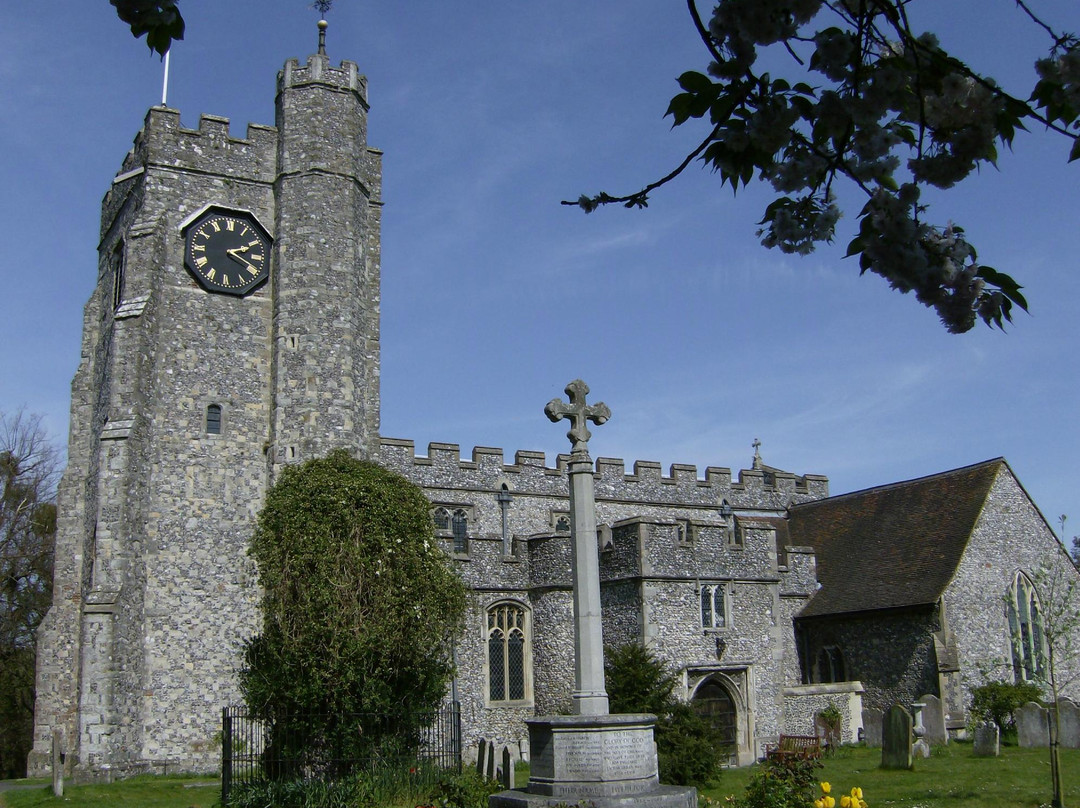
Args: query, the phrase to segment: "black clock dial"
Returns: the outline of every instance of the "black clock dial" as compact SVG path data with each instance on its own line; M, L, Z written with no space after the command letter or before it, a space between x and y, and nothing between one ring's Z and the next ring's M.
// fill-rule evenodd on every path
M185 264L203 287L209 291L240 295L244 295L265 281L269 275L270 253L270 238L252 216L246 213L232 212L211 208L185 230Z

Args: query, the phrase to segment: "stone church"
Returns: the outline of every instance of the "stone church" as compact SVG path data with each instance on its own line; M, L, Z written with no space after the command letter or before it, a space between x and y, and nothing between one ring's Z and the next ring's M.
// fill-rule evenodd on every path
M430 498L436 534L473 594L467 629L458 641L455 692L461 703L466 749L482 737L513 745L527 738L524 718L568 710L573 683L567 457L478 447L464 458L457 445L431 444L420 454L412 442L379 435L381 151L367 144L367 80L350 61L333 66L321 48L304 63L288 61L278 76L275 125L249 125L243 138L231 136L227 119L204 114L196 130L181 128L178 110L152 107L103 199L96 286L85 308L81 362L72 385L69 463L60 488L54 603L39 631L35 744L29 770L47 772L52 739L59 735L69 767L81 774L169 769L213 771L219 764L221 707L241 702L236 675L245 641L259 626L257 580L246 547L265 494L281 469L343 447L382 463L420 485ZM725 731L732 763L749 763L781 732L811 733L814 714L832 703L843 712L845 740L856 739L865 708L934 693L946 702L952 729L963 729L965 694L993 659L1004 660L1005 676L1030 679L1043 660L1034 570L1045 560L1077 575L1045 521L1003 461L829 499L827 478L769 468L756 452L749 470L710 469L598 458L595 482L605 644L645 642L680 673L683 695Z

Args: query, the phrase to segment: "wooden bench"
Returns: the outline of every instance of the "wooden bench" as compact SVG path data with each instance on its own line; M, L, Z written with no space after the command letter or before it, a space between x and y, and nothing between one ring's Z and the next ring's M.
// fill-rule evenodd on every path
M766 758L783 760L791 758L800 759L819 759L822 755L821 739L816 736L788 735L781 734L777 744L770 744L766 746Z

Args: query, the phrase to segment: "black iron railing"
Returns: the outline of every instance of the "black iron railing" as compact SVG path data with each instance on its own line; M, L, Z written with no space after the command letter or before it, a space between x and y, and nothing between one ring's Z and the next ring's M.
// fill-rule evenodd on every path
M460 705L455 702L422 721L412 721L408 727L393 725L384 715L360 714L326 716L290 715L269 720L253 717L245 707L227 707L222 709L222 804L228 806L231 792L238 787L259 782L318 779L332 781L347 777L395 770L406 772L415 780L433 779L446 770L461 771L461 730Z

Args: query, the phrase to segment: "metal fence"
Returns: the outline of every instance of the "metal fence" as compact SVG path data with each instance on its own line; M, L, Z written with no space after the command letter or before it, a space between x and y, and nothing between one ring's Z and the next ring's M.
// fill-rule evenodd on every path
M400 729L391 724L386 716L359 714L324 716L300 715L282 716L270 721L251 716L246 707L225 707L222 711L222 805L228 805L230 792L238 786L273 780L312 779L336 780L346 776L397 768L421 778L450 770L461 771L461 726L460 703L454 702L433 715L417 729Z

